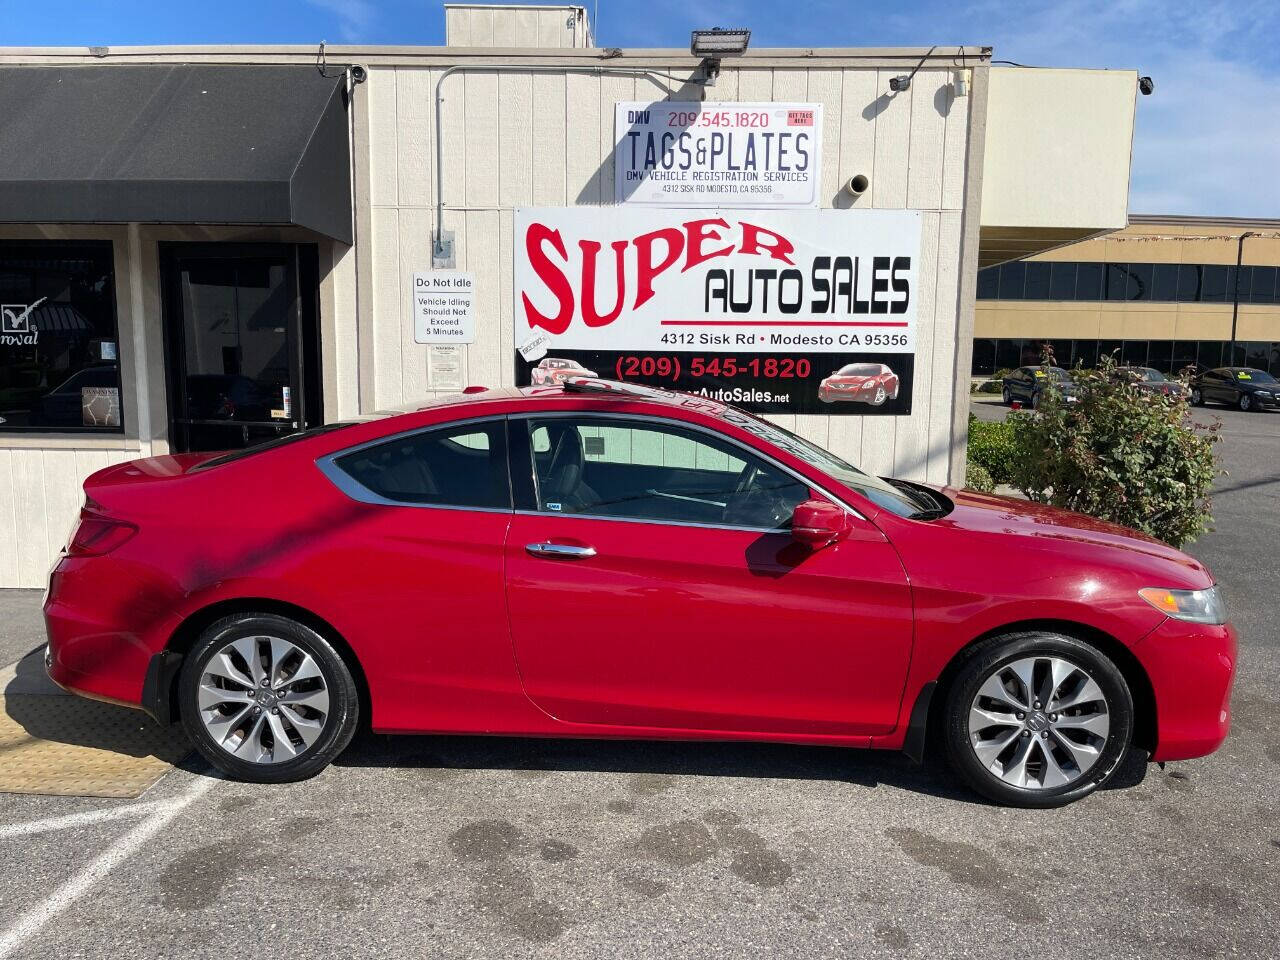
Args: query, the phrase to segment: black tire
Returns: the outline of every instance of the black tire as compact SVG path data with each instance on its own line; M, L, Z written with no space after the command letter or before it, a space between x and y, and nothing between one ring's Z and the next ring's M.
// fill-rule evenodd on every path
M1204 403L1204 399L1200 389L1197 387L1192 387L1190 390L1190 402L1192 406L1201 407Z
M179 700L181 720L187 735L203 757L216 768L234 779L260 783L285 783L308 779L318 773L346 748L356 731L359 719L359 694L353 677L342 657L324 637L296 621L274 614L238 614L218 620L202 633L184 659L179 678ZM277 762L257 763L232 755L211 736L200 717L198 694L201 678L209 661L231 641L250 636L277 637L288 641L311 656L318 667L329 695L329 705L320 734L298 756Z
M1134 708L1131 694L1125 679L1113 662L1095 647L1079 639L1045 631L1011 633L991 638L974 647L952 680L944 702L942 740L950 766L974 791L1000 804L1017 807L1042 808L1062 806L1087 796L1113 776L1129 749L1134 723ZM1065 659L1083 670L1097 683L1106 698L1109 731L1095 763L1073 781L1054 788L1020 787L1007 783L980 762L969 737L969 712L980 687L1001 666L1032 656L1051 656Z
M1034 393L1031 398L1031 402L1030 405L1032 410L1038 410L1040 399L1041 393Z
M1004 387L1002 390L1002 394L1003 404L1007 406L1012 406L1012 394L1008 387Z
M1240 393L1238 401L1238 407L1243 412L1251 412L1257 408L1251 395L1247 393Z

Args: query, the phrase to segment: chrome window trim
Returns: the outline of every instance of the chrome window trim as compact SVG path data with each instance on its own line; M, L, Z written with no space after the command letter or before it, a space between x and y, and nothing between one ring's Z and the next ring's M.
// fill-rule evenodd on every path
M589 418L613 420L627 420L649 423L667 424L705 434L723 441L776 468L799 482L816 491L855 517L865 521L866 517L856 508L827 489L765 453L735 438L700 424L648 414L599 412L588 410L524 412L508 416L510 421L574 418ZM717 529L726 529L787 534L788 530L780 528L765 528L719 524L706 524L693 522L605 516L579 513L567 514L543 510L515 510L521 515L568 517L638 523L649 523ZM535 497L539 497L536 470L532 461L529 466L533 469ZM531 431L529 449L532 458L533 450Z
M405 440L423 434L473 425L492 423L506 423L507 415L488 415L438 423L384 436L345 448L317 458L314 462L321 472L345 495L351 499L365 504L410 508L502 514L509 515L513 513L514 500L510 471L510 450L506 449L508 506L504 508L468 506L453 504L435 504L396 500L377 493L364 486L338 466L336 460L370 448ZM504 448L509 447L504 436Z

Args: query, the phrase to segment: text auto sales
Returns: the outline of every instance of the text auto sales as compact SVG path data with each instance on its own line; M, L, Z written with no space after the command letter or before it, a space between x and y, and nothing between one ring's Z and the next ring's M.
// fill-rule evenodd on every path
M612 257L597 240L578 240L581 276L571 276L569 252L559 231L537 222L529 227L524 241L530 266L557 303L556 313L541 313L526 292L521 296L527 323L556 335L564 333L577 313L588 327L601 327L616 321L626 308L638 309L654 296L654 281L677 265L681 275L707 261L736 255L756 256L783 266L707 269L703 283L703 307L706 315L763 314L826 316L888 316L906 313L911 299L911 256L812 256L807 272L796 265L794 244L782 234L744 220L734 226L719 217L693 220L608 244ZM797 334L773 330L760 334L667 333L662 342L686 344L733 344L764 343L770 346L891 345L884 334L870 335L854 332ZM597 277L608 290L608 275L614 280L612 293L597 290Z

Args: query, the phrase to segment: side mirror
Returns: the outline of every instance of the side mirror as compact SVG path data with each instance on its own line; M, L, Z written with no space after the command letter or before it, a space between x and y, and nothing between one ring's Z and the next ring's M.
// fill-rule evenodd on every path
M814 549L819 549L837 541L847 533L850 525L848 514L837 505L822 499L809 499L797 505L794 509L791 528L793 539Z

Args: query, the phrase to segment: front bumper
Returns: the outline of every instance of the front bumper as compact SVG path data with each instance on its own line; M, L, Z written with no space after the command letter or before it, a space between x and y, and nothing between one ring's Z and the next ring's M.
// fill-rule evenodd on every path
M1231 624L1211 625L1168 619L1132 649L1146 671L1154 691L1157 726L1157 744L1151 759L1158 761L1184 760L1204 756L1218 750L1230 730L1230 697L1237 659L1237 636Z

